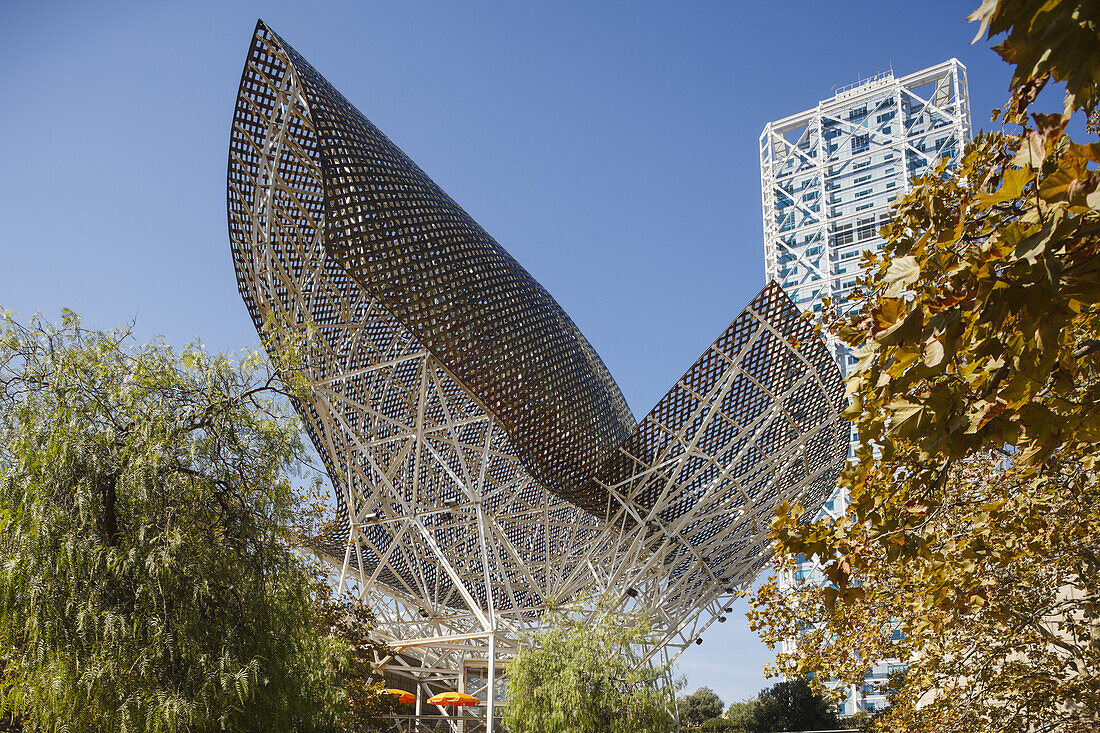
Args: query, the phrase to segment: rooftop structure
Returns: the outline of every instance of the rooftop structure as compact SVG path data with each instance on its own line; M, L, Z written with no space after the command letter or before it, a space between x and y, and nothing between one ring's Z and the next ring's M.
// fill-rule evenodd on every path
M760 137L760 149L766 279L779 283L801 309L820 314L826 297L840 309L856 284L862 252L879 249L883 242L877 231L889 220L892 202L911 189L913 178L929 174L942 158L954 166L971 134L966 69L958 60L954 59L897 79L890 71L842 88L810 109L767 124ZM885 705L884 680L899 665L889 660L873 665L863 688L851 690L843 712L851 714ZM807 559L787 582L825 581L815 562ZM820 510L833 518L845 514L847 496L838 489ZM844 374L856 359L831 337L828 345ZM788 652L799 642L793 638L784 645ZM853 451L858 438L853 433L851 441Z
M834 484L848 443L840 373L824 345L778 285L767 286L642 421L637 423L606 366L558 303L482 228L279 36L260 21L254 32L237 98L230 143L227 202L231 248L239 288L257 329L267 334L273 359L281 359L280 338L306 342L303 367L313 395L295 405L335 487L340 524L317 542L340 591L371 607L378 619L377 634L396 651L377 666L415 681L419 707L429 694L457 687L485 698L485 725L492 730L500 661L545 624L548 611L571 606L584 613L597 601L654 616L655 628L645 653L669 660L693 644L768 560L767 530L773 507L786 498L817 510Z
M939 159L956 160L970 136L970 118L965 66L955 59L897 79L891 71L842 89L806 111L766 124L760 138L760 149L766 278L777 281L804 310L820 311L822 298L829 297L839 304L854 285L860 252L881 246L877 231L889 217L890 203L910 189L913 178L927 174Z

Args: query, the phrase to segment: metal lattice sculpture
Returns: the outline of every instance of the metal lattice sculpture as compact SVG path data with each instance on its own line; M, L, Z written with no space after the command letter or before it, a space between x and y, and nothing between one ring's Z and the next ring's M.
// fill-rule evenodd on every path
M229 230L239 288L258 330L270 319L311 335L305 366L314 398L297 407L337 489L340 525L319 547L340 571L339 584L375 610L380 636L400 653L382 664L426 680L464 675L472 662L486 668L491 685L496 659L540 627L545 611L577 599L606 598L653 613L659 634L649 652L675 656L720 615L737 587L753 579L768 558L767 521L774 507L785 498L816 510L834 483L848 446L840 375L828 352L790 300L773 283L758 295L642 422L636 425L621 392L597 354L556 301L492 238L281 38L260 22L255 31L239 90L231 138L228 178Z

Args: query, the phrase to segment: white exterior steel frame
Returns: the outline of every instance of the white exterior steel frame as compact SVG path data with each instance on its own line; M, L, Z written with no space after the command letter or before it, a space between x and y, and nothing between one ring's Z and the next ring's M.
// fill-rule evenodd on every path
M966 69L958 60L954 59L897 79L890 71L841 89L811 109L768 123L759 137L766 278L780 284L802 309L819 314L825 297L840 309L854 286L860 269L859 254L883 245L877 230L889 220L893 200L910 190L914 177L928 174L942 157L953 167L972 135ZM885 705L885 678L897 665L895 660L883 660L872 665L865 689L851 688L844 710L849 714ZM819 562L810 557L790 576L781 580L788 586L803 582L825 583ZM845 514L847 495L838 489L820 511L835 518ZM854 359L834 337L826 338L842 372L846 373ZM783 651L794 651L799 640L786 640ZM852 433L851 451L859 441Z
M820 310L820 299L829 297L839 304L852 288L857 263L851 254L875 247L881 241L876 234L892 201L910 188L913 177L925 174L942 156L956 161L970 135L971 125L965 65L954 58L932 67L897 79L891 71L842 89L812 108L767 124L759 139L766 279L778 281L805 310Z
M331 566L335 586L374 611L377 634L395 653L375 661L379 669L416 680L419 718L427 696L444 689L495 690L500 663L546 624L551 610L595 614L600 604L651 617L654 630L642 658L671 662L723 615L739 588L753 579L769 557L768 522L780 500L800 501L814 512L831 489L844 456L847 437L839 372L808 323L775 284L764 289L593 476L589 495L606 497L603 509L582 508L536 481L499 417L332 255L328 230L327 182L311 103L290 51L261 22L243 76L231 141L228 192L231 246L240 289L258 327L273 321L288 330L269 333L307 343L304 366L313 396L298 408L311 438L327 467L347 521L317 549ZM487 695L477 724L492 730L497 713L494 695Z

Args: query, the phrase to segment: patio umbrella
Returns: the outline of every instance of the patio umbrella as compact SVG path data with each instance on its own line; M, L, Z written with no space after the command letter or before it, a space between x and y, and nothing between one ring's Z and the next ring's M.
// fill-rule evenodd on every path
M400 689L391 688L382 690L384 693L392 695L396 697L399 703L412 703L416 701L416 697L413 693Z
M476 697L459 692L447 692L434 696L428 700L428 704L453 707L476 706L480 705L481 701Z

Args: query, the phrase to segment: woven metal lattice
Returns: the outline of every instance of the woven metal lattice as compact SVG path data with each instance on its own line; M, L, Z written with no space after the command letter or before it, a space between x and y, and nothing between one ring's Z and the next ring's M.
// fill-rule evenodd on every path
M637 426L620 392L593 349L551 296L433 182L262 21L253 36L237 99L230 145L227 195L230 239L239 288L256 327L273 339L309 337L305 366L314 394L296 406L337 489L340 520L317 543L379 615L378 627L388 640L448 639L422 660L438 668L446 655L502 629L513 639L557 603L570 598L629 597L645 608L659 608L660 644L684 647L723 609L731 587L751 579L768 558L767 527L771 511L782 500L798 501L813 513L835 481L848 444L839 372L807 321L774 283L763 290Z
M470 596L485 607L487 590L475 515L454 478L477 472L478 499L513 552L488 573L496 607L539 605L543 590L557 586L573 566L564 555L574 553L578 540L599 530L594 517L550 493L527 473L508 434L420 343L418 339L332 257L325 245L324 187L316 135L297 75L291 72L286 54L267 29L257 28L242 79L231 138L228 192L230 236L239 288L258 331L271 319L288 327L312 327L310 374L316 399L296 405L330 475L347 490L338 493L339 521L317 545L334 558L343 554L352 517L373 516L372 522L357 522L358 543L350 564L377 572L377 580L406 595L443 606L469 605L423 543L430 541L457 560L455 571L474 579ZM450 511L433 514L412 532L388 519L446 505ZM494 574L520 575L520 569L536 581L509 595L510 582L492 582Z
M774 282L764 289L644 418L616 455L601 468L599 478L650 523L646 532L658 542L671 541L677 549L666 558L668 583L676 592L663 594L665 604L693 604L706 586L754 575L768 558L767 528L772 510L785 498L816 509L832 489L848 442L848 424L838 417L843 406L841 377L827 349L782 289ZM700 563L698 550L707 552Z
M599 356L551 295L426 174L287 44L275 36L296 69L318 137L327 204L327 247L348 274L377 299L430 350L505 427L526 467L545 486L576 503L598 507L602 497L587 496L592 474L608 453L620 444L634 426L634 419L620 391Z

